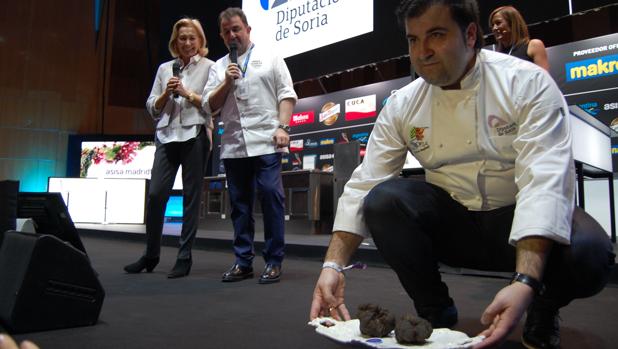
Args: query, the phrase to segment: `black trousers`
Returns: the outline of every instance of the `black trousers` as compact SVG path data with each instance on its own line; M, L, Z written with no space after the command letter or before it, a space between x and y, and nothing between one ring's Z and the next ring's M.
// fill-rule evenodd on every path
M450 197L448 193L439 187L422 181L401 178L387 181L376 186L365 199L364 212L366 223L377 247L384 259L396 273L407 293L413 299L418 314L426 314L453 304L446 285L441 280L438 263L474 269L507 272L514 271L516 259L515 247L508 243L515 205L488 211L471 211ZM609 237L596 221L582 210L576 207L573 217L573 228L571 234L571 245L554 244L550 254L543 280L546 286L545 298L558 308L564 306L574 299L592 296L600 291L607 282L615 257Z
M165 210L179 166L182 165L183 200L183 220L177 259L187 259L191 257L191 250L196 234L199 221L199 208L205 170L209 154L210 143L206 131L202 128L197 137L183 142L174 142L163 144L156 140L156 148L147 200L146 229L147 243L145 257L150 258L160 257L161 241Z

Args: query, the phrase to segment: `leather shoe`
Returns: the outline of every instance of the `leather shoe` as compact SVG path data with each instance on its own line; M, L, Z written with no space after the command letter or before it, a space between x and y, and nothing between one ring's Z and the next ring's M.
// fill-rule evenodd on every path
M186 259L177 259L175 264L171 271L168 273L167 277L171 279L183 277L188 275L190 271L192 264L192 260L193 259L190 258Z
M222 278L222 282L234 282L239 281L253 277L253 267L244 267L237 264L234 264L230 269L223 274Z
M524 326L522 337L522 344L529 349L555 349L560 348L559 312L555 307L543 306L536 301L528 308L527 317Z
M159 262L159 257L153 258L149 258L142 256L139 260L134 263L125 266L124 269L127 273L135 274L140 272L145 269L150 274Z
M280 281L281 273L281 267L282 266L278 265L267 264L259 280L259 284L266 284L275 283Z

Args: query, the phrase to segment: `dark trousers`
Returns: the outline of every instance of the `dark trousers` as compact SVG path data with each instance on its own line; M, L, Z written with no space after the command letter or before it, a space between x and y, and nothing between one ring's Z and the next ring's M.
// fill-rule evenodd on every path
M146 225L147 244L145 254L146 258L155 258L160 256L161 240L165 210L179 166L182 165L183 200L183 221L180 239L180 244L177 259L186 259L191 258L191 249L194 242L199 221L199 214L200 198L203 185L203 178L210 150L210 143L206 131L202 128L197 137L183 142L174 142L163 144L156 140L156 149L148 195Z
M284 217L285 199L281 177L281 153L276 153L254 157L231 159L224 159L228 189L232 210L231 214L234 230L234 240L233 245L236 258L236 263L244 267L250 267L255 255L253 247L255 230L253 214L252 213L257 189L261 205L263 216L265 240L265 247L262 253L266 264L281 265L284 255Z
M515 209L514 205L488 211L470 211L453 199L443 189L425 182L409 179L393 179L378 185L365 197L364 210L365 220L376 245L384 259L396 273L409 296L413 299L418 313L425 314L453 304L446 285L441 280L438 262L453 266L484 270L514 272L516 263L515 247L507 243ZM614 263L613 248L608 236L595 220L577 207L573 216L573 228L571 234L571 245L554 244L545 269L544 282L546 286L545 298L557 307L564 306L574 299L588 297L597 293L605 286Z

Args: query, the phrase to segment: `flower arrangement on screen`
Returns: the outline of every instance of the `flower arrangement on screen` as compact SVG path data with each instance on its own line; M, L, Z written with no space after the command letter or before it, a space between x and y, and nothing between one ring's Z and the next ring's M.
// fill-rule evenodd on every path
M81 153L80 170L80 177L87 177L88 170L92 163L97 164L101 163L103 161L107 163L116 163L121 162L125 164L132 162L138 150L140 150L147 146L155 144L151 141L145 142L127 141L129 142L115 142L110 146L105 144L91 148L83 148Z

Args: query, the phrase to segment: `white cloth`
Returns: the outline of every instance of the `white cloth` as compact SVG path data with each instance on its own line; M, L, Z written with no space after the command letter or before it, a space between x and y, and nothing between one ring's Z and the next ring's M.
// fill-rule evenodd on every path
M278 106L282 99L290 99L297 100L290 74L283 59L270 53L267 47L254 46L238 58L238 65L243 67L248 56L247 67L243 78L236 80L234 90L229 92L221 109L214 110L210 107L208 99L213 90L225 79L225 71L229 63L229 55L221 58L213 66L210 71L210 75L203 94L203 105L205 110L213 114L220 111L221 119L224 125L224 130L221 139L221 148L220 159L252 157L280 152L287 152L287 148L277 148L273 136L279 124Z
M173 76L172 66L176 60L182 64L182 60L176 59L164 63L159 66L151 92L146 103L146 107L153 119L157 121L156 130L157 139L162 143L181 142L196 137L202 125L212 129L212 121L209 113L194 105L187 99L181 96L174 98L172 94L161 110L155 109L155 102L166 89L168 80ZM181 66L180 78L184 87L198 95L202 92L207 80L209 69L215 62L199 55L194 55L186 66Z
M384 337L378 338L364 336L360 330L360 319L353 319L346 321L339 321L329 317L322 318L318 317L308 323L308 325L315 327L318 334L325 336L335 341L346 344L352 344L371 348L406 349L461 349L470 348L482 342L485 338L484 336L469 337L465 333L451 330L447 328L434 328L430 336L424 343L414 344L399 344L396 339L394 330Z
M443 90L419 78L394 94L380 114L372 131L363 162L354 172L339 201L333 231L340 230L368 237L368 232L362 216L363 201L369 190L379 183L399 175L409 150L426 170L426 181L444 188L453 198L471 210L489 210L517 203L509 240L511 244L527 236L542 236L564 244L570 243L571 220L574 203L575 175L571 144L571 133L567 104L552 78L542 69L529 62L482 49L476 57L475 65L462 81L460 90Z

